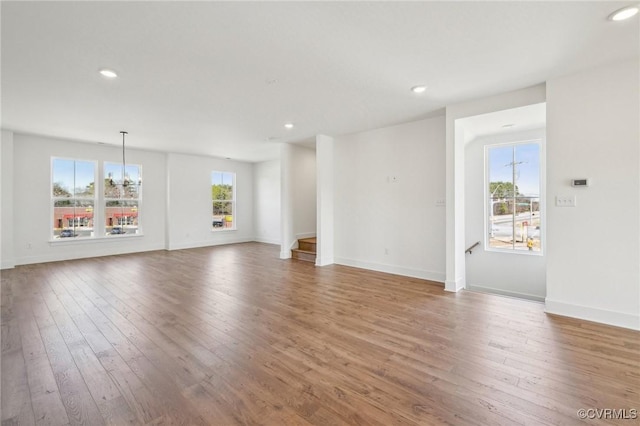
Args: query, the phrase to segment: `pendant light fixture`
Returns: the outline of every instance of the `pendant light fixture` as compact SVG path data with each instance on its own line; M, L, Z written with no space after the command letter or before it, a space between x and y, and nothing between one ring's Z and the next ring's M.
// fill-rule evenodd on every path
M125 140L125 136L129 133L126 131L119 131L122 135L122 172L121 183L114 181L112 174L110 172L108 177L110 186L115 187L122 184L123 190L126 187L134 185L141 185L141 180L139 177L137 183L126 174L126 157Z

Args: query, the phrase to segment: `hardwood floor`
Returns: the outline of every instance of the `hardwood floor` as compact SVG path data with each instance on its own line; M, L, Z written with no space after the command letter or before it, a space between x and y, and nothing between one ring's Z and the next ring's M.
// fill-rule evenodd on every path
M545 315L542 304L471 292L445 293L440 285L421 280L333 265L319 268L305 262L277 260L278 248L260 242L167 252L163 251L25 266L2 272L2 424L172 424L361 425L500 424L580 424L577 409L625 409L627 417L640 407L640 333L587 322ZM617 423L606 419L588 423ZM638 424L636 419L617 424Z

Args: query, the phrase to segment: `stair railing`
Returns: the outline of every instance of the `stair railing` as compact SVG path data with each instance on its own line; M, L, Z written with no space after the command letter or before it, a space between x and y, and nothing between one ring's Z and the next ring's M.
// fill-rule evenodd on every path
M478 241L471 246L465 250L465 254L466 253L472 254L472 250L477 246L480 245L480 241Z

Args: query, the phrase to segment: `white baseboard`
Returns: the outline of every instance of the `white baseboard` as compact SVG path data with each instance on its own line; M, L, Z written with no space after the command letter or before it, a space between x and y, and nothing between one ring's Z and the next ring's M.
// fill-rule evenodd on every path
M444 281L444 273L397 266L363 261L353 259L334 257L334 263L340 265L349 266L381 272L433 281L443 283Z
M464 278L459 278L455 280L445 280L445 291L454 292L458 292L463 289L465 288L465 282Z
M591 307L565 303L547 298L545 301L545 310L547 313L576 318L636 330L640 330L640 315L612 311Z
M2 259L2 260L0 263L0 269L13 269L16 265L14 260L12 259Z
M103 250L89 251L88 250L82 251L66 252L44 254L25 257L22 257L16 260L15 265L23 265L61 261L97 257L111 256L160 250L164 250L165 248L163 244L154 244L143 247L136 247L130 248L126 246L121 246L114 250L112 247Z
M325 266L330 265L335 263L333 257L325 258L316 257L316 260L315 265L318 266Z
M291 256L291 252L290 250L280 251L280 259L289 259L293 256Z
M254 237L253 241L263 243L269 244L280 245L281 243L279 240L271 239L268 238Z
M467 284L466 289L479 292L485 293L496 294L505 296L530 300L540 302L545 302L545 296L532 295L534 294L516 292L494 288L476 285Z

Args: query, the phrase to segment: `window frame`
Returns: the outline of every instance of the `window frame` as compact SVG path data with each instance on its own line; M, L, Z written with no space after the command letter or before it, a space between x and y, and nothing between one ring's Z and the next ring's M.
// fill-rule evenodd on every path
M142 226L143 222L142 218L144 209L143 208L143 198L142 194L143 190L143 168L141 164L127 163L126 167L134 166L138 168L139 180L138 189L136 192L138 198L117 198L107 197L105 193L106 187L101 188L99 199L103 215L102 218L102 236L107 239L129 237L142 235L143 231ZM136 210L137 223L136 234L112 234L107 232L108 225L106 224L107 214L107 201L136 201L137 205ZM102 175L101 184L104 186L107 178L106 175L107 164L118 166L122 169L123 163L104 160L101 163L101 177ZM116 227L121 227L128 226L119 223L111 226L111 228Z
M115 238L131 238L144 237L142 225L143 221L142 178L142 164L126 164L129 166L137 166L139 171L140 185L138 192L138 198L130 199L138 202L137 213L138 226L136 234L131 234L107 235L105 223L106 219L104 215L106 212L106 198L104 195L104 181L105 163L122 164L122 163L104 160L86 159L52 155L50 158L50 178L49 189L50 199L49 222L49 238L48 242L53 246L59 245L90 244L96 243L99 244L103 241L112 240ZM94 167L94 185L93 210L93 228L92 235L88 236L69 238L60 238L54 234L55 210L55 201L60 200L74 200L74 198L58 197L54 197L53 193L54 175L54 164L55 160L62 160L92 163Z
M212 170L210 174L210 191L213 186L213 177L214 173L228 174L232 176L232 199L218 200L214 200L212 194L211 203L212 203L210 207L213 208L213 203L217 201L218 202L227 202L231 203L232 207L232 226L227 228L223 226L221 227L213 227L213 220L211 220L211 224L210 226L211 232L237 231L237 190L236 186L237 182L237 175L235 171ZM213 217L213 211L212 214Z
M532 256L544 256L547 236L546 231L546 188L545 184L546 180L545 169L545 137L534 137L524 139L505 142L492 143L484 146L484 189L483 193L484 205L484 247L485 251L491 252ZM529 145L532 144L538 144L539 183L539 192L538 201L539 205L540 235L540 249L536 251L517 249L513 246L509 248L491 247L491 228L492 206L490 200L491 196L490 191L489 152L491 148L502 147L515 147L519 145ZM512 235L515 235L515 228L512 228ZM517 185L514 181L513 186Z
M97 234L97 226L99 219L99 212L96 211L96 206L98 203L98 193L99 189L97 185L97 179L99 172L99 162L96 160L92 160L77 158L57 156L51 156L50 161L50 178L49 191L50 201L49 224L49 231L50 241L54 242L71 241L84 241L96 239ZM68 239L56 236L54 232L55 218L55 202L69 200L74 203L74 209L76 200L89 200L93 202L92 213L93 227L90 235L86 236L82 236L76 235ZM53 193L54 183L54 164L56 160L73 161L74 165L74 186L72 189L74 192L72 197L55 197ZM76 176L75 163L82 162L93 164L94 184L94 191L93 198L75 196L75 182ZM62 229L72 228L74 235L76 228L82 228L79 226L75 226L76 217L74 211L74 226L65 226L64 217Z

